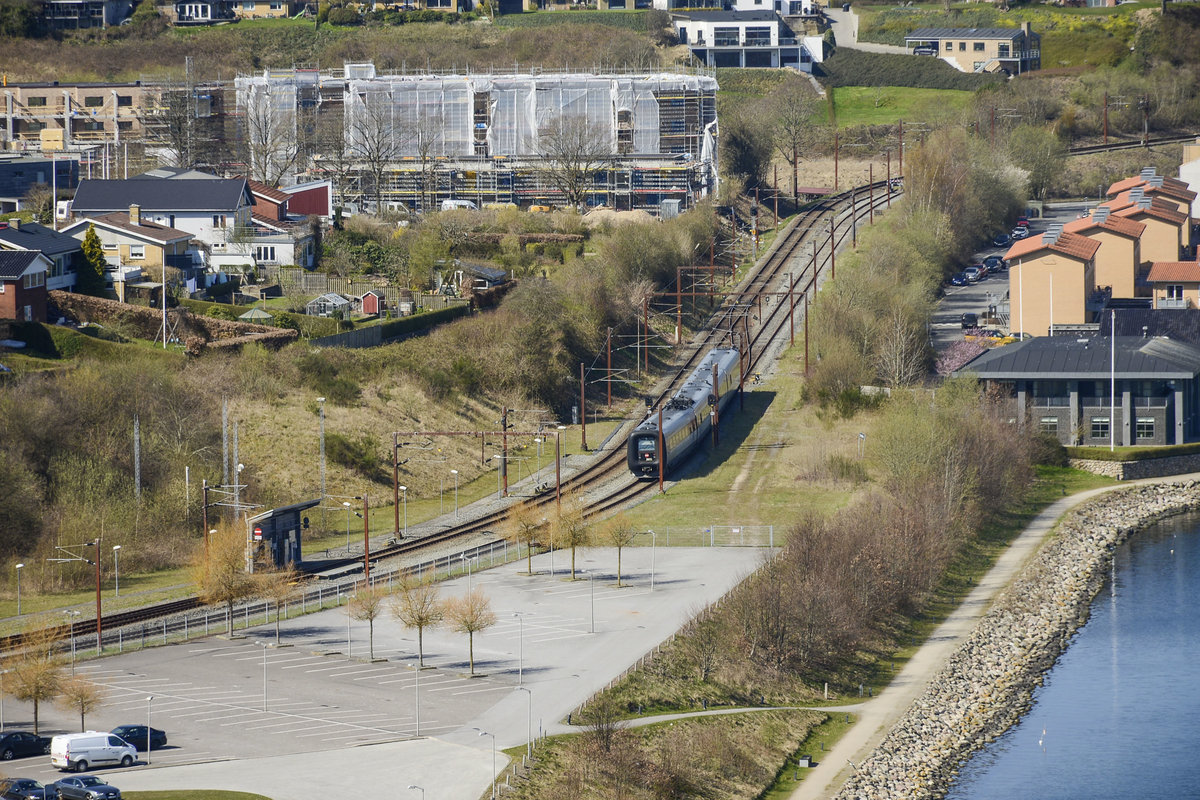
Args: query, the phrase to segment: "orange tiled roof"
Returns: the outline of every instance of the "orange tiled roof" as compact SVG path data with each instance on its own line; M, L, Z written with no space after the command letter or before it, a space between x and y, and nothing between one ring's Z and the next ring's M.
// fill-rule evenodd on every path
M1165 261L1152 263L1147 279L1150 282L1200 282L1200 263L1193 261Z
M130 221L128 212L121 211L97 216L91 219L96 222L101 222L108 226L161 243L169 243L192 238L190 233L144 219L135 225Z
M1093 217L1080 218L1064 225L1064 232L1086 235L1093 230L1100 229L1109 231L1132 238L1139 238L1145 230L1145 224L1120 216L1115 217L1110 214L1103 223L1097 223Z
M1183 201L1189 204L1197 198L1197 193L1189 189L1188 186L1180 181L1172 181L1164 180L1162 187L1147 186L1144 192L1148 195L1159 194L1179 201Z
M1188 219L1187 215L1179 211L1171 204L1161 200L1157 203L1152 203L1149 207L1143 208L1135 204L1129 205L1113 212L1122 217L1130 217L1142 214L1176 225L1183 225Z
M247 184L253 194L260 195L276 203L281 203L291 198L290 195L261 182L246 178Z
M1146 183L1146 180L1140 176L1133 176L1113 183L1108 189L1106 194L1110 197L1127 191L1132 188Z
M1100 246L1100 242L1081 235L1064 231L1055 242L1049 244L1043 243L1043 236L1032 236L1015 242L1006 254L1005 259L1010 261L1016 258L1021 258L1042 250L1047 250L1083 261L1092 259Z

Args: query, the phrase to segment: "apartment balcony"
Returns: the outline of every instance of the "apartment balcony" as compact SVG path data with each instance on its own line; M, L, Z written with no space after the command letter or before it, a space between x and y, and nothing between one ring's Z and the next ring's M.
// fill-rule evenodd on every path
M1155 305L1157 309L1186 309L1190 307L1189 301L1185 298L1161 298L1156 301Z

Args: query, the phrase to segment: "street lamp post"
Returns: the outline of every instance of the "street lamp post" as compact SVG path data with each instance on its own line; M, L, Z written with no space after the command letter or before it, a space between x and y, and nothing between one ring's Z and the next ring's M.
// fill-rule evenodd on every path
M457 469L452 469L451 472L454 476L455 490L455 505L454 518L456 522L458 519L458 505L459 501L458 490L458 477L459 473Z
M319 405L319 422L320 444L320 467L321 497L324 501L326 494L326 459L325 436L325 415L324 406L326 398L318 396L317 401Z
M466 565L468 581L468 596L472 593L471 563L475 558L469 558L465 553L460 555L460 559L464 561Z
M523 691L527 693L528 697L527 726L527 758L531 758L532 754L532 692L528 687L518 686L516 691Z
M75 626L75 618L81 617L81 612L73 610L63 610L64 615L67 615L71 636L71 655L72 659L71 666L71 675L75 676L76 649Z
M152 702L155 696L151 695L146 698L147 700L147 747L146 764L150 766L151 760L150 742L152 715Z
M652 536L652 547L651 572L650 591L653 592L655 580L655 563L656 541L656 534L653 530L649 530Z
M419 691L421 666L419 662L413 666L415 673L414 698L415 702L415 737L420 737L420 696Z
M350 523L351 503L348 501L343 501L342 505L346 508L346 545L345 545L348 555L350 547Z
M402 485L398 487L402 491L403 514L403 536L407 538L407 487Z
M594 602L594 570L588 570L590 597L590 633L595 634Z
M480 737L485 736L491 737L493 769L492 770L492 787L491 794L492 800L496 799L496 740L494 734L484 731L477 727L472 728L478 732Z
M535 480L535 493L540 485L541 457L542 457L542 445L544 440L540 437L535 437L534 440L537 446L537 474Z
M266 642L257 642L262 649L263 657L263 712L267 713L267 658L268 646Z
M518 660L519 686L523 686L523 614L520 612L514 612L513 617L517 618L519 623L519 649Z
M115 588L114 596L119 597L119 552L121 549L121 545L116 545L112 547L114 559L114 566Z
M20 581L21 571L25 565L24 563L19 563L15 565L16 575L17 612L17 616L21 616L21 600Z

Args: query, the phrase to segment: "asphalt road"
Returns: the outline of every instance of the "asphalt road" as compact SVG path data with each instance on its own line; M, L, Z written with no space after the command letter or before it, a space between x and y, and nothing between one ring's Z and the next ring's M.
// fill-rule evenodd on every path
M402 798L409 783L424 787L427 800L478 797L487 787L492 774L492 738L474 729L494 734L499 749L525 743L527 731L561 731L566 714L674 632L697 609L719 598L759 563L759 548L637 548L623 550L624 587L616 587L616 551L603 547L578 551L579 581L566 578L570 554L557 553L552 577L549 554L534 558L535 576L524 574L524 561L473 574L470 583L489 597L498 622L474 638L476 678L469 675L467 636L442 628L424 634L425 670L415 671L417 637L386 613L374 625L375 662L368 659L368 623L348 620L343 607L283 622L281 647L274 647L274 627L253 628L245 639L213 637L79 663L76 669L106 688L105 703L87 718L89 728L106 730L124 723L150 722L168 732L169 746L151 753L151 767L97 770L122 789L215 788L257 792L279 800L347 793L364 796L390 784ZM13 761L6 773L48 782L62 776L44 756ZM51 706L42 705L42 734L78 730L77 719ZM5 708L6 729L31 728L32 709L9 699ZM444 598L467 592L467 578L442 583Z

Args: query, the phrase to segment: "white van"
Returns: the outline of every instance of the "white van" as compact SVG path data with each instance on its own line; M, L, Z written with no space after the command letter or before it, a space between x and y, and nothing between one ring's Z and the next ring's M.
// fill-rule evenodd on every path
M477 206L473 201L456 199L448 199L441 202L440 211L446 211L460 209L478 210Z
M118 736L106 732L88 731L88 732L59 735L52 737L50 753L52 765L62 770L82 772L95 766L114 765L129 767L137 760L137 750Z

